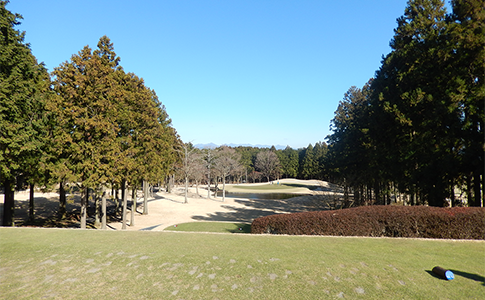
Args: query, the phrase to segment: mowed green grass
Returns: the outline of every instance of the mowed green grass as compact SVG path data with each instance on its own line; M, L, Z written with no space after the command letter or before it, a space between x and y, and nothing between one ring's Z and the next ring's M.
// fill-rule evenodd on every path
M290 193L303 191L308 190L314 186L293 185L281 184L264 184L262 185L231 185L226 187L228 191L233 192L238 192L269 193L278 193L285 192Z
M264 185L257 185L243 186L245 185L232 186L236 189L240 189L245 190L245 189L256 190L283 190L296 188L293 186L282 184L266 184Z
M186 223L179 224L165 228L164 230L173 231L196 232L226 233L251 233L251 225L246 223L217 222L190 222Z
M176 232L116 231L16 228L0 228L0 299L234 299L393 299L483 299L485 288L483 281L485 265L485 241L475 241L388 239L296 236L277 236L238 234L209 234ZM442 280L429 273L435 265L455 270L455 279L451 281Z

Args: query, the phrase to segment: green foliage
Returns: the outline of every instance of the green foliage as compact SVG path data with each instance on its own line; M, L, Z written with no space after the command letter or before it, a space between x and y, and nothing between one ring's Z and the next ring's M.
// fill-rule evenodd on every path
M6 9L7 2L1 0L0 5L0 184L5 187L5 200L3 225L12 225L13 208L13 190L15 186L15 181L21 176L32 184L41 179L44 167L43 154L45 147L47 114L45 108L45 98L48 97L49 76L43 65L38 63L32 53L29 45L24 42L25 33L15 30L14 26L19 25L22 18L19 14L14 14Z
M98 189L113 184L119 187L127 183L135 187L140 186L142 181L161 182L167 175L178 158L175 151L180 145L179 139L163 106L159 101L154 91L146 87L142 79L131 73L125 73L119 64L120 59L114 51L114 47L108 37L102 36L94 52L87 46L68 61L55 68L53 86L57 96L50 105L56 121L53 127L52 151L59 158L53 160L51 168L59 182L68 181L80 183L83 188ZM86 223L83 217L81 224Z
M291 148L291 147L287 146L284 150L280 150L276 151L276 155L277 154L281 164L282 170L282 178L297 178L298 176L299 163L298 158L298 151Z
M399 18L391 44L393 51L384 58L374 80L370 81L362 90L352 87L338 107L333 122L333 134L329 137L330 145L329 163L332 174L347 186L351 186L357 193L365 188L373 190L376 203L387 203L391 186L412 197L412 204L426 203L435 206L444 206L446 198L455 199L454 187L466 185L468 192L468 204L479 205L482 199L484 154L483 147L483 112L485 60L483 43L485 30L483 1L453 1L453 13L448 15L441 0L416 0L409 2L403 16Z
M113 176L112 160L116 157L117 149L114 141L120 130L116 122L116 113L117 93L115 71L119 60L112 51L112 45L103 37L98 45L98 49L93 52L87 45L77 55L73 55L70 62L66 62L57 67L53 73L54 77L54 89L60 97L55 99L59 102L53 106L57 122L54 135L56 139L55 149L59 156L69 158L63 165L70 174L71 181L82 182L84 187L96 188Z
M54 107L58 122L55 133L57 151L61 157L70 158L62 165L67 168L73 180L82 182L84 186L94 188L106 182L120 183L124 178L137 185L144 179L154 181L165 177L176 158L174 148L179 141L164 108L153 91L145 87L143 80L131 73L125 73L119 65L119 58L115 54L113 45L107 37L101 37L97 48L93 53L87 45L77 55L73 55L70 62L64 63L54 71L54 90L61 96Z

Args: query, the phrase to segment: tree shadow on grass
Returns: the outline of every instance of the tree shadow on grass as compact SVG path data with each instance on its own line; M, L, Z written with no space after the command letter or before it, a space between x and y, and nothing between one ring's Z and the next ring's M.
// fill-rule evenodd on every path
M328 206L324 198L317 196L302 196L288 199L234 199L235 202L244 206L242 207L236 207L228 205L224 205L221 207L228 210L225 212L218 212L205 216L194 216L191 218L195 220L208 221L242 222L250 223L255 219L261 217L278 214L291 213L297 213L311 211L316 211L328 209Z
M59 197L34 197L34 219L29 221L29 200L21 200L15 199L14 221L15 227L43 227L66 228L80 228L80 215L81 207L80 202L81 194L67 194L66 211L64 216L59 216ZM115 202L111 199L107 199L107 222L121 221L121 216L115 212L116 208ZM90 200L86 224L87 228L95 228L94 207L94 202ZM2 224L3 210L3 203L0 203L0 224ZM131 201L127 201L130 208L131 206Z

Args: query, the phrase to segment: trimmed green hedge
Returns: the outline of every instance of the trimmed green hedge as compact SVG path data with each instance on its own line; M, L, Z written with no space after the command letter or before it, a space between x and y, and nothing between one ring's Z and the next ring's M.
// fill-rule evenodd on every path
M422 206L364 206L348 209L273 215L259 218L253 221L251 227L251 233L261 234L265 233L274 234L307 235L358 236L383 237L439 238L444 239L485 239L485 208L473 207L463 207L445 208Z

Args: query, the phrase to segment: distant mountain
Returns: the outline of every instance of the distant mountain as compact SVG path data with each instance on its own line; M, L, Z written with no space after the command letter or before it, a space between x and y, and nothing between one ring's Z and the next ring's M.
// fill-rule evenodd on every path
M236 144L233 143L229 144L223 144L230 147L237 147L241 146L245 147L262 148L268 148L268 149L272 147L272 145L264 145L256 144L258 145L246 144ZM200 149L205 149L207 148L214 149L221 146L213 143L209 143L207 144L195 144L194 147ZM286 146L279 145L275 145L275 148L278 150L282 150L286 148Z
M214 149L218 147L219 147L219 146L213 143L210 143L206 144L195 144L194 147L200 149L205 149L209 148L210 149Z

